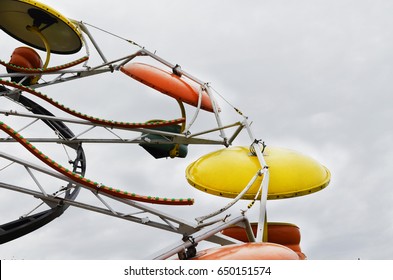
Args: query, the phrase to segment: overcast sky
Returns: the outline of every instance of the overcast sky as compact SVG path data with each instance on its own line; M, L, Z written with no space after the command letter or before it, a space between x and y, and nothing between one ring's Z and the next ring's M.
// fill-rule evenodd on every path
M264 140L267 145L290 148L311 156L330 169L332 176L331 183L326 189L308 196L268 202L268 220L294 223L300 227L302 236L301 246L308 259L393 259L393 192L391 188L393 180L392 80L393 70L393 3L387 0L273 1L172 1L139 1L115 0L106 2L70 0L66 1L44 0L67 17L86 22L132 40L172 62L180 64L184 70L211 84L222 95L252 120L256 138ZM79 209L69 208L63 216L43 228L24 237L0 246L0 259L135 259L147 256L179 239L176 235ZM184 175L186 166L208 151L222 147L189 147L189 156L185 159L155 160L136 145L85 145L88 163L87 177L143 194L195 198L196 202L193 207L160 209L189 220L225 205L229 200L210 196L189 186ZM40 90L59 101L88 114L117 120L144 121L149 119L178 117L176 101L143 87L121 73L114 73ZM97 41L110 59L124 56L136 50L127 43L94 30ZM16 218L24 213L10 191L1 190L0 211ZM22 45L2 32L0 36L1 60L7 60L12 49ZM220 98L224 121L239 117ZM243 133L234 145L250 145L250 139ZM3 144L2 152L22 153L13 146ZM199 126L214 124L214 119L207 116ZM248 202L242 202L231 211L237 214ZM250 220L255 221L258 216L257 209L251 209ZM7 173L0 173L0 181L8 181ZM5 101L0 109L9 109ZM2 222L11 221L1 217Z

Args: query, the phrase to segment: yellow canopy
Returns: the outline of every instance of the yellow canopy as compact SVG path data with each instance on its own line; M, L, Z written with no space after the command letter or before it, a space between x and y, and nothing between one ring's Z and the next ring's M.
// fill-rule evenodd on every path
M261 167L257 157L251 154L248 147L232 147L216 151L203 156L188 166L186 170L186 178L191 185L198 189L211 194L224 197L235 198L246 186L251 179ZM306 195L321 190L329 184L331 174L328 169L313 159L309 157L288 149L267 147L264 152L264 157L270 172L268 195L268 199L280 199ZM244 196L243 199L254 199L260 186L263 176L261 176L255 182Z
M55 10L45 5L35 1L27 0L1 0L0 11L0 28L8 34L18 40L32 47L46 51L46 47L42 39L33 32L29 31L29 27L35 27L46 39L50 46L51 52L61 54L70 54L78 52L82 46L81 33L73 23L68 19Z

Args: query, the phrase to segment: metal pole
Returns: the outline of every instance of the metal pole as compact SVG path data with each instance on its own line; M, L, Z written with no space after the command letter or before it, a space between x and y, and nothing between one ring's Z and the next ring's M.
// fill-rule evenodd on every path
M244 195L251 187L257 179L258 177L262 175L262 171L260 170L258 170L243 190L229 203L224 207L220 208L220 209L213 212L207 215L195 218L199 225L200 224L205 220L215 216L227 210L240 200Z
M259 161L264 174L263 179L261 183L262 187L262 190L260 202L260 207L258 223L258 227L256 237L256 242L262 242L264 233L264 226L266 222L266 208L268 192L269 180L269 172L268 167L259 146L255 141L254 136L246 117L245 126L247 130L251 140L253 143L252 145L254 149Z
M145 49L143 49L142 52L146 55L147 55L160 62L168 67L172 69L176 67L177 66L169 62L155 54ZM201 86L205 85L206 83L202 81L188 73L181 69L177 69L177 70L180 74L185 76L191 80L197 83Z
M214 112L218 126L221 128L223 127L221 119L219 115L219 110L217 104L213 95L208 85L206 85L206 90L209 97L212 103ZM224 139L226 147L227 146L229 146L227 138L224 130L222 129L220 129L220 136Z
M208 95L209 96L212 103L213 110L219 127L221 128L222 126L222 122L219 115L219 110L216 102L212 93L211 92L207 83L202 81L188 73L179 68L178 66L177 71L178 73L185 76L198 84L202 87L205 88ZM177 66L167 61L153 53L147 50L143 49L143 52L147 55L167 66L172 69L176 67ZM225 140L225 145L228 146L228 143L226 135L224 130L220 129L220 133L221 137Z
M108 61L105 56L102 52L97 43L93 37L90 32L87 28L83 23L84 22L79 22L79 25L82 31L87 35L101 57L106 64Z
M173 249L171 249L167 251L161 253L161 252L155 256L151 257L156 260L163 260L168 258L172 256L201 241L205 240L214 235L218 233L228 227L228 226L237 224L241 222L247 223L248 219L244 216L239 216L227 222L212 229L205 231L193 238L194 242L194 244L190 242L189 240L181 242L180 244L176 244L169 247Z

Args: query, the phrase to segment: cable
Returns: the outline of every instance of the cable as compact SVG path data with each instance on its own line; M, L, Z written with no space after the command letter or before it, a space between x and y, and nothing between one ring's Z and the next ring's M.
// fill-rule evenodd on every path
M209 85L210 88L223 100L239 114L239 115L244 116L244 114L237 108L225 98L215 89Z
M98 30L103 32L120 39L137 46L141 48L143 48L142 46L135 42L131 40L125 38L113 33L98 27L88 23L84 22L82 23Z

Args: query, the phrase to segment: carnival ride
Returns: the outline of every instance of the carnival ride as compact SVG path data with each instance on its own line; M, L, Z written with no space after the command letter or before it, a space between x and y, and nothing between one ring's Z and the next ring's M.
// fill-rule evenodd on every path
M10 36L26 45L15 49L9 61L1 60L3 69L0 73L0 93L2 98L18 106L21 110L1 109L0 133L0 188L24 194L42 202L27 213L0 226L0 244L22 237L51 222L72 206L166 231L180 235L176 242L153 255L152 259L166 259L176 257L180 259L306 259L300 248L300 230L295 224L267 222L266 204L269 199L280 199L306 195L324 189L331 179L329 170L311 158L287 149L268 147L254 136L247 116L233 106L233 110L239 121L227 124L222 119L217 97L210 85L185 71L178 65L170 62L130 40L131 46L138 50L128 55L109 62L89 29L90 25L81 21L71 20L45 4L29 0L0 0L0 28ZM83 146L90 143L108 146L115 143L138 144L155 158L185 158L190 145L217 145L222 147L190 164L186 170L186 177L191 186L207 193L231 199L228 204L209 214L196 217L190 221L179 218L153 207L158 204L170 207L194 204L192 198L168 198L139 194L139 190L123 190L97 182L86 177L86 156ZM141 83L175 99L179 104L181 117L169 120L152 120L145 122L129 122L108 120L87 115L60 103L41 91L50 86L118 71ZM230 218L224 213L230 208L238 204L239 200L250 200L249 208L259 201L259 220L251 224L247 217L247 211L239 209L237 217ZM21 180L9 183L7 173L11 166L30 176L34 184ZM50 66L51 55L77 55L84 51L79 58L57 66ZM83 191L91 192L102 207L79 202L77 197ZM62 161L56 160L44 149L53 143L66 154ZM250 139L248 146L231 146L244 130ZM203 114L207 114L213 121L203 124L207 127L198 131L194 123ZM203 241L210 241L221 246L197 252L197 244ZM88 132L101 129L108 132L113 138L88 137ZM111 201L138 212L133 214L115 209ZM92 65L90 51L92 46L102 62ZM43 62L35 49L46 52L46 58ZM150 59L152 63L139 62L140 58ZM71 126L81 128L77 134L72 131ZM120 136L115 131L120 131L128 137ZM39 120L47 126L38 127ZM46 206L46 210L38 211L39 207ZM53 187L53 181L61 183ZM43 149L39 149L34 145L41 145Z

